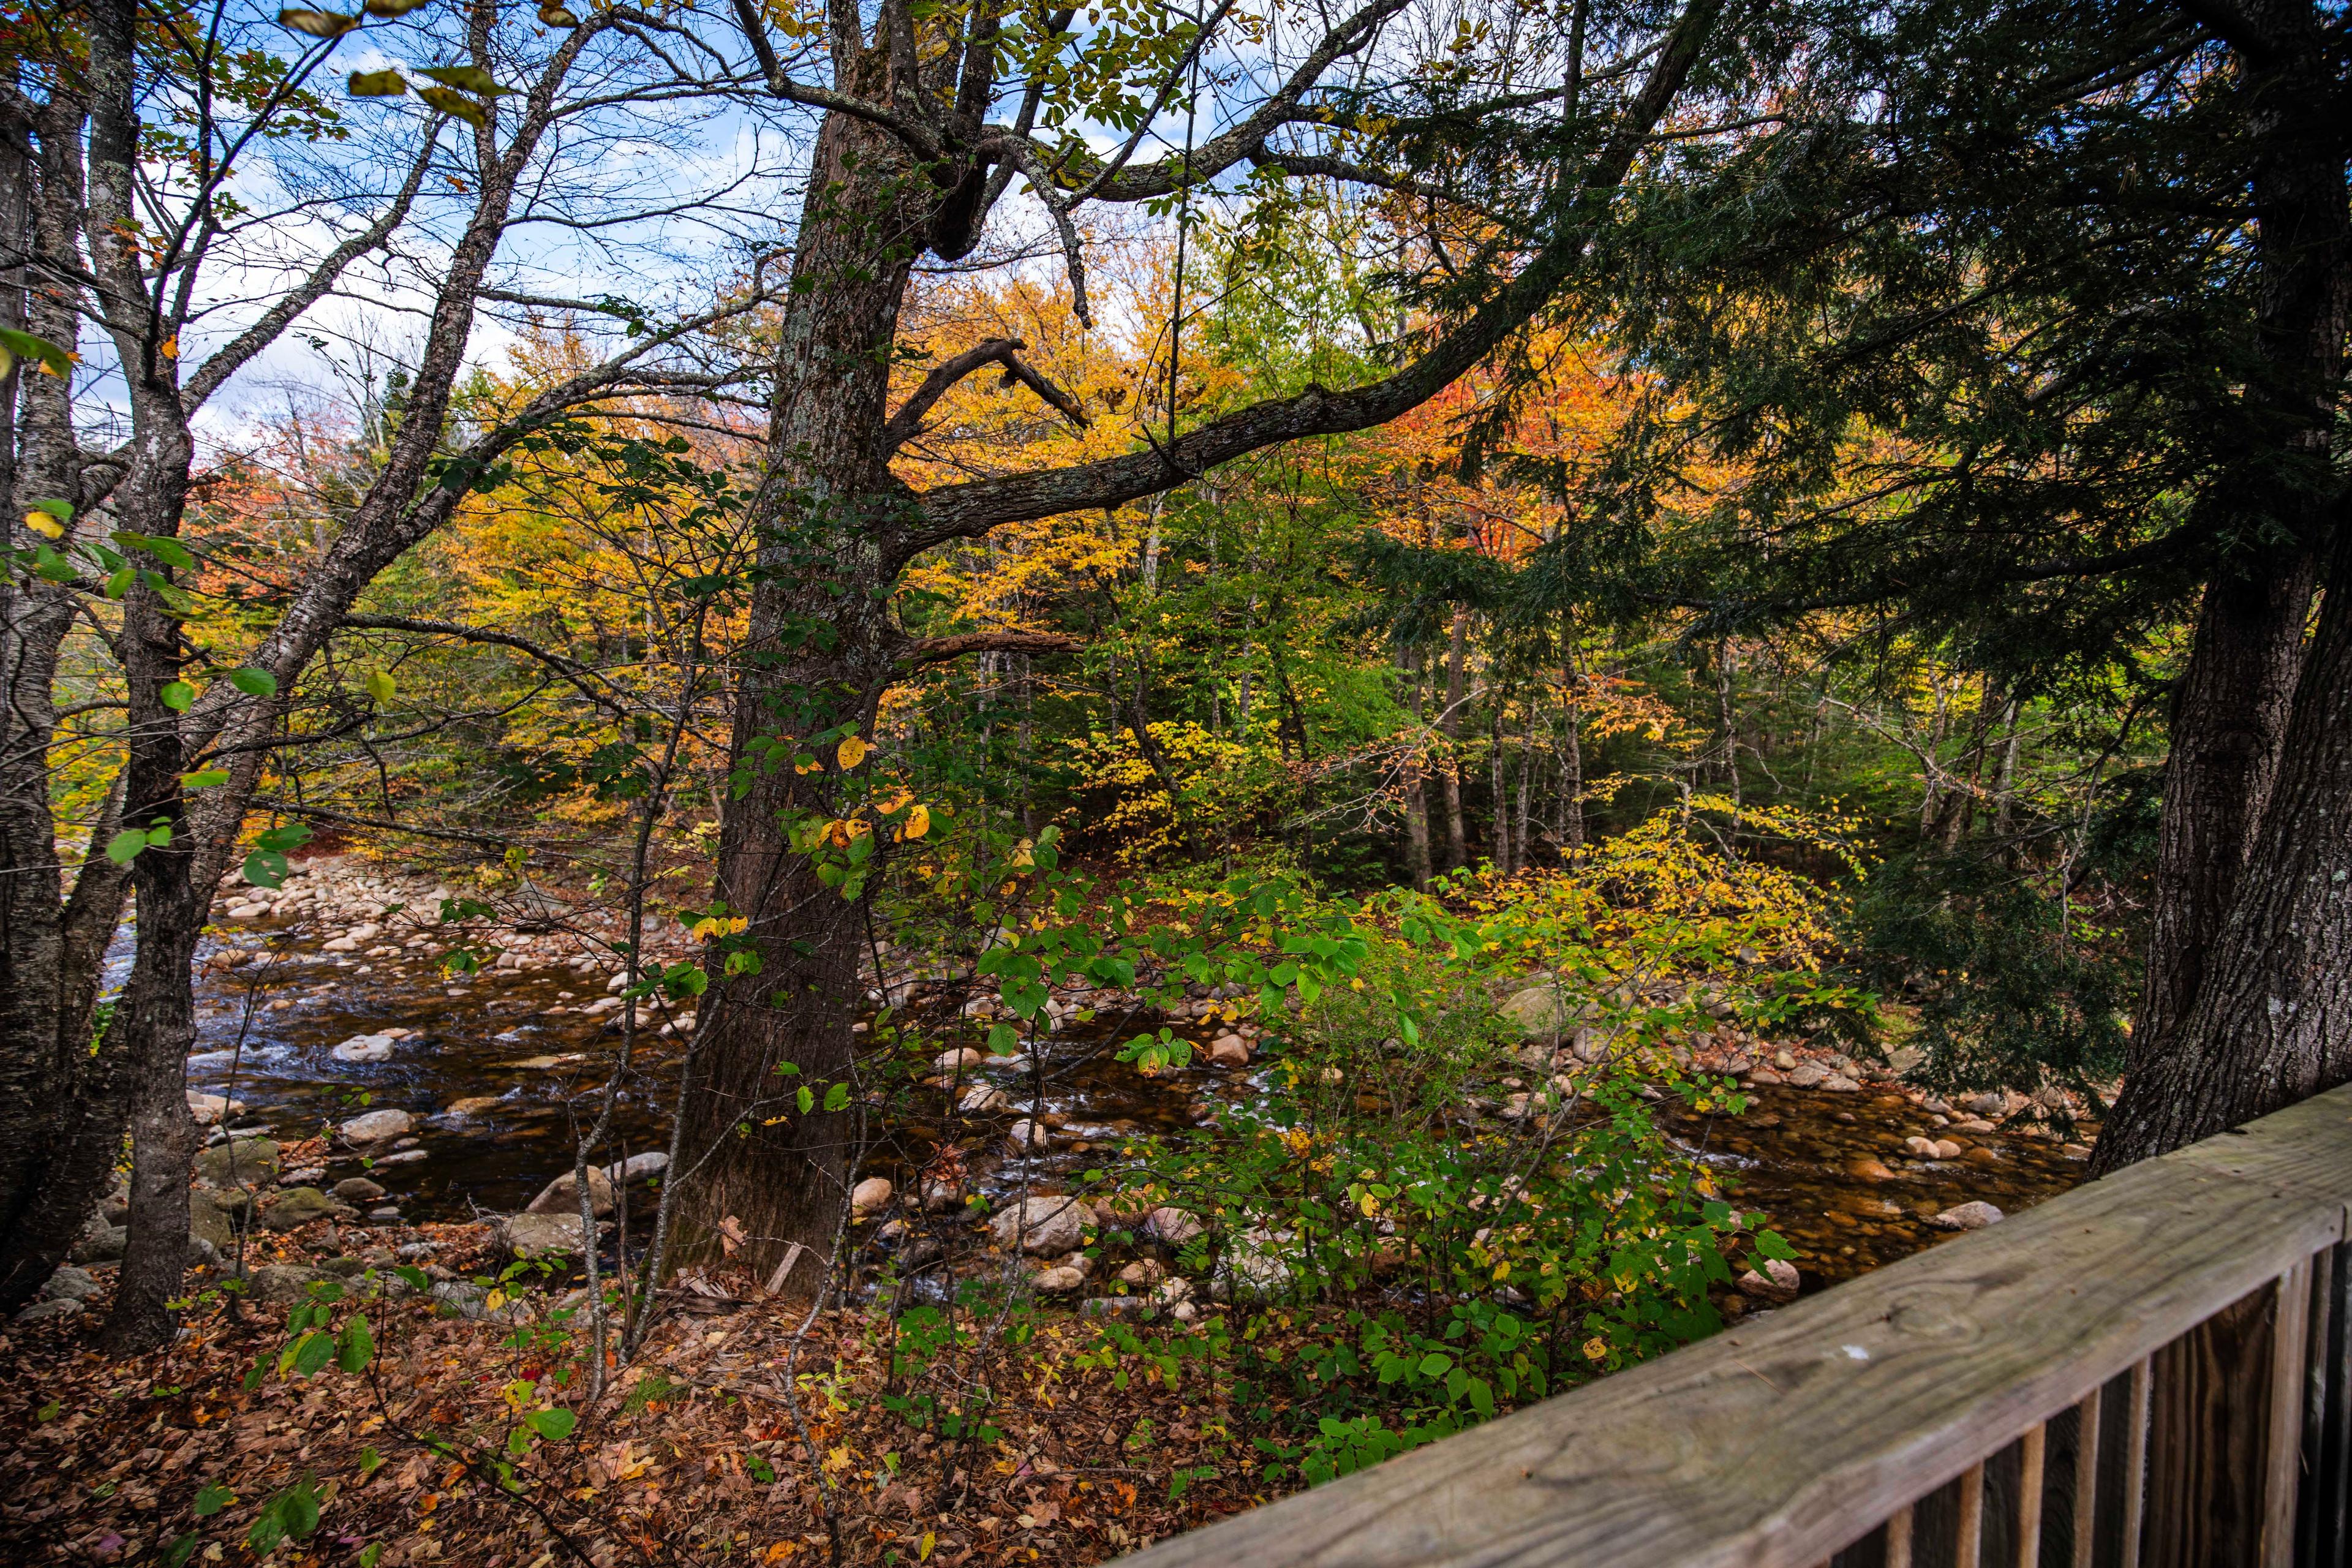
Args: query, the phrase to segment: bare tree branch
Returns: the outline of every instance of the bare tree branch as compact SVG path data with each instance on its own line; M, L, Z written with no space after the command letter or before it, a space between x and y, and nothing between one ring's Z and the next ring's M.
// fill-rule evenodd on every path
M948 390L977 370L993 362L1004 365L1006 384L1018 380L1080 427L1090 423L1077 399L1044 377L1017 354L1026 344L1022 339L990 339L935 367L884 427L884 449L894 450L919 433L922 417Z

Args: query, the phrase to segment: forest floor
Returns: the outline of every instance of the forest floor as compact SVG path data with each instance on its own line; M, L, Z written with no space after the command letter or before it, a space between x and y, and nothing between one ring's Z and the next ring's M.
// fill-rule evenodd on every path
M831 1561L837 1529L843 1563L1092 1563L1265 1500L1274 1489L1226 1429L1226 1394L1190 1372L1181 1394L1160 1379L1071 1364L1098 1336L1093 1321L1056 1314L1026 1343L973 1369L994 1385L994 1442L950 1444L913 1429L881 1402L887 1357L873 1314L835 1310L798 1334L804 1320L738 1279L669 1296L642 1353L593 1405L562 1378L528 1310L518 1325L461 1315L423 1297L366 1304L378 1354L366 1372L278 1375L289 1301L200 1304L176 1346L153 1356L110 1361L87 1343L102 1293L77 1315L0 1331L0 1558L19 1563L249 1562L252 1526L286 1489L306 1482L319 1501L315 1529L278 1550L284 1563L454 1563L474 1568ZM487 1275L499 1263L486 1226L424 1226L442 1262ZM581 1419L562 1441L533 1440L520 1460L506 1447L521 1414L548 1404L572 1408ZM782 1393L788 1368L796 1369L804 1436ZM1169 1497L1171 1467L1192 1472L1181 1498ZM502 1486L498 1462L511 1464L516 1490Z

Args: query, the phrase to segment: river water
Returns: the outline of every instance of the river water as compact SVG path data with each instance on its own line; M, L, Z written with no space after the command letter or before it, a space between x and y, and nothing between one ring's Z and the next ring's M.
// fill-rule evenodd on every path
M237 944L272 937L280 957L266 969L205 970L199 983L199 1053L190 1060L190 1088L242 1100L236 1129L264 1129L282 1142L310 1136L364 1110L406 1110L417 1119L413 1140L377 1149L370 1173L410 1223L517 1211L571 1163L574 1129L594 1120L614 1037L609 1019L577 1011L604 992L601 973L583 980L562 969L446 977L428 948L373 959L320 951L319 931L263 921L237 929ZM1840 1093L1757 1085L1746 1116L1696 1115L1668 1104L1659 1109L1670 1134L1799 1247L1808 1290L1864 1272L1940 1238L1928 1216L1973 1199L2012 1212L2075 1184L2084 1167L2047 1138L1997 1131L1969 1135L1967 1160L1921 1162L1903 1152L1906 1136L1951 1136L1925 1108L1892 1089ZM998 1152L973 1163L974 1184L992 1194L1069 1181L1124 1135L1207 1124L1223 1104L1257 1092L1250 1072L1195 1066L1149 1079L1085 1047L1076 1031L1056 1039L1044 1080L1044 1121L1055 1129L1051 1150L1024 1157L1003 1152L1001 1136L980 1140ZM646 1072L616 1106L614 1158L666 1146L660 1107L675 1081L676 1043L643 1036ZM414 1031L378 1063L337 1060L331 1047L352 1037L394 1028ZM1018 1104L998 1124L1029 1110L1034 1079L1018 1064L987 1069ZM943 1130L916 1122L893 1129L886 1148L923 1150ZM358 1155L338 1150L328 1180L361 1173ZM876 1169L904 1181L912 1173L877 1154Z

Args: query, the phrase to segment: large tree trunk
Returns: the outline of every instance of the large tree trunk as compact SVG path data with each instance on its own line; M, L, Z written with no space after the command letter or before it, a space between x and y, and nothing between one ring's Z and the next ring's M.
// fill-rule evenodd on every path
M2301 660L2314 575L2307 557L2297 551L2249 563L2247 571L2217 578L2207 589L2188 665L2174 699L2158 839L2152 920L2140 1009L2134 1024L2127 1066L2134 1070L2164 1056L2200 990L2211 948L2228 917L2250 842L2274 777Z
M2104 1173L2158 1154L2274 1110L2352 1079L2352 548L2339 541L2317 631L2297 686L2282 761L2230 914L2207 958L2202 986L2164 1054L2142 1064L2129 1078L2097 1146L2097 1168Z
M887 602L908 504L887 468L881 439L897 319L923 226L908 209L909 177L895 143L838 114L822 129L779 347L767 479L757 506L762 550L740 685L731 753L750 786L727 810L720 841L719 895L748 924L762 969L723 984L714 1022L698 1052L683 1111L683 1187L674 1257L716 1259L740 1235L745 1260L764 1276L804 1247L782 1288L806 1298L827 1268L845 1194L856 1112L824 1110L827 1088L850 1080L852 1023L863 1005L864 902L820 881L812 858L791 847L786 822L796 813L845 816L856 778L840 775L833 743L809 748L822 767L797 772L803 740L847 723L866 727L892 670ZM793 1099L805 1087L817 1107L803 1115Z

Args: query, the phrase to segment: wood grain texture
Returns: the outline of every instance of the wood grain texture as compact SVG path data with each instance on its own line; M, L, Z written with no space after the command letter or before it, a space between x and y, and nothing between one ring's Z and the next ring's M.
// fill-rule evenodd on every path
M2153 1367L2145 1543L2139 1568L2260 1568L2276 1301L2274 1289L2265 1286L2232 1302L2155 1354Z
M2221 1139L2138 1166L1694 1346L1336 1483L1171 1541L1128 1560L1142 1568L1246 1563L1265 1568L1419 1568L1589 1563L1614 1568L1801 1568L1832 1553L2140 1361L2345 1235L2346 1194L2352 1190L2352 1087Z

